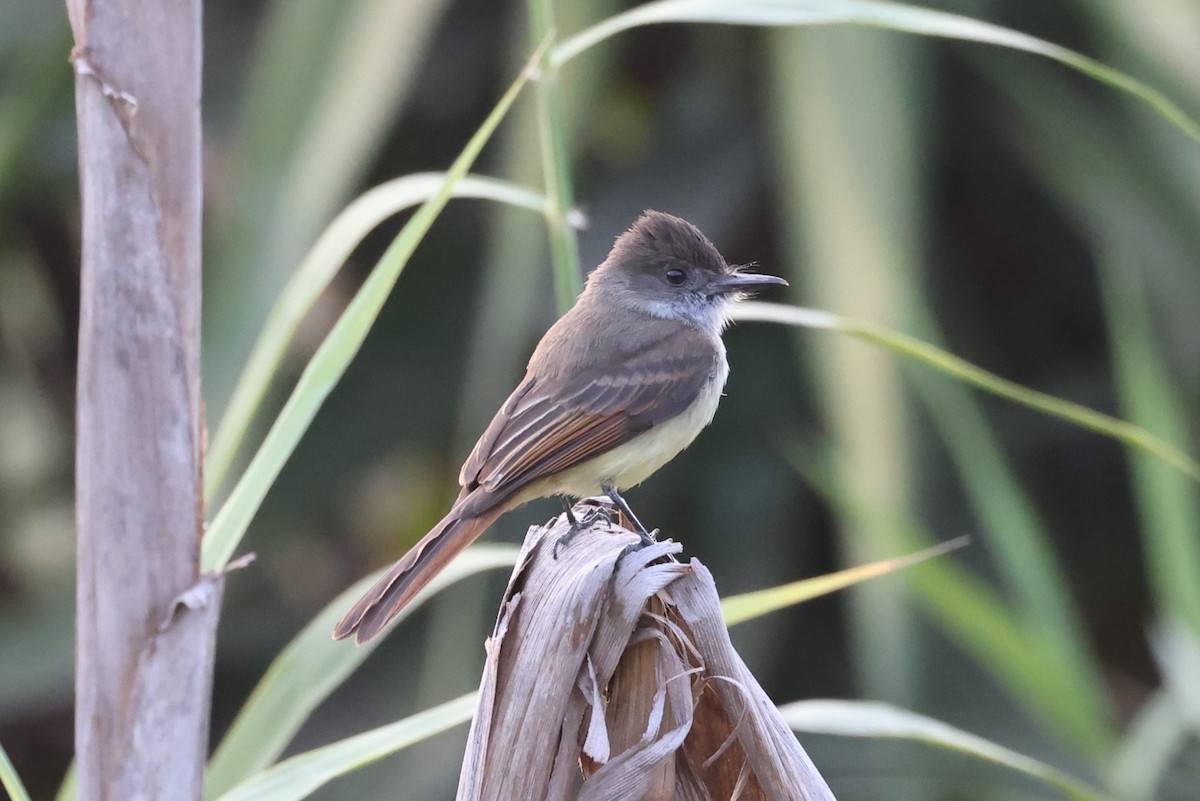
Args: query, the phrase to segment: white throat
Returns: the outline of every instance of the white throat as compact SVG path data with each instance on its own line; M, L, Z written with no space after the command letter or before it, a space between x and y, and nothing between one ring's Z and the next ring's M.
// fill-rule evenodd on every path
M722 298L711 301L699 295L685 295L668 300L650 299L634 296L631 304L636 309L654 317L670 320L681 320L698 328L718 340L730 321L729 308L734 299Z

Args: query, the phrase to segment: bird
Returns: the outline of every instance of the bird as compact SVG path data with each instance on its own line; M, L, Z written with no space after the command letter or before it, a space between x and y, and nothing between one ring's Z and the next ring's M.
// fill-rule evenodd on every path
M533 351L523 379L493 418L459 471L460 493L448 513L356 602L333 630L335 640L353 636L360 645L377 635L450 560L480 536L503 513L536 498L608 496L648 542L649 534L619 493L644 481L691 443L713 419L729 370L722 334L728 324L730 306L754 290L788 283L782 278L748 271L747 266L731 266L695 225L670 214L647 209L615 242L609 254L590 274L573 307L554 323Z

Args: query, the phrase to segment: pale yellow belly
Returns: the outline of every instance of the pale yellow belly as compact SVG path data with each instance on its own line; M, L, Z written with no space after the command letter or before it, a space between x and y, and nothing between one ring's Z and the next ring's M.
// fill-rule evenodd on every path
M604 494L602 488L604 484L623 490L641 483L692 443L701 430L709 424L714 417L728 372L727 365L722 358L717 374L704 387L691 407L675 417L636 436L633 440L563 472L532 485L520 494L522 501L554 494L584 497Z

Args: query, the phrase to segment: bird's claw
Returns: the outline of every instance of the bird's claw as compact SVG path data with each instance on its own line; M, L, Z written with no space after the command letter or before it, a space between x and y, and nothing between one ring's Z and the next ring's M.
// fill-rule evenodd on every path
M556 540L552 549L552 558L557 559L560 547L564 547L569 544L571 540L583 530L591 526L597 519L602 518L608 523L612 523L609 508L601 506L588 506L578 518L569 507L564 510L569 526L568 531L562 535Z
M639 536L639 542L626 545L618 555L614 563L614 570L619 567L623 559L628 555L644 549L644 548L657 543L656 535L660 532L658 528L648 532L638 532Z

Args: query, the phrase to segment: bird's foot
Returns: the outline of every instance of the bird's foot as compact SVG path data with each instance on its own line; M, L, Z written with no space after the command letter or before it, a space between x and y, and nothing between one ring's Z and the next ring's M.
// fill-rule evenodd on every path
M563 499L564 512L569 525L568 531L562 535L555 541L552 551L553 558L557 559L559 549L569 544L571 540L583 530L591 526L597 519L602 518L607 522L611 522L610 511L604 506L589 506L580 517L576 517L568 500Z
M630 554L641 550L649 546L657 543L656 537L660 530L656 529L648 532L638 532L640 541L626 545L618 555L614 563L614 576L616 569L620 566L623 559Z

